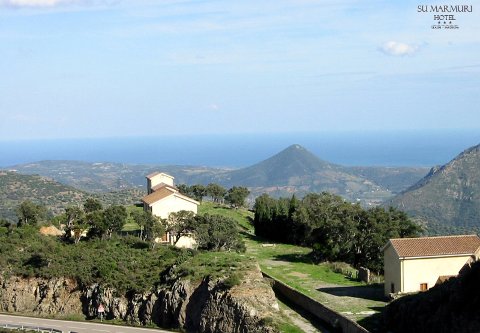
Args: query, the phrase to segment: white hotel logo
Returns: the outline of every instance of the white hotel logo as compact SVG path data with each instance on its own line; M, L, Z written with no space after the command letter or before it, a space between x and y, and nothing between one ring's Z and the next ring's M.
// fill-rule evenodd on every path
M457 22L457 17L459 13L473 13L473 5L417 5L417 13L433 13L433 24L431 25L431 29L459 29L460 27Z

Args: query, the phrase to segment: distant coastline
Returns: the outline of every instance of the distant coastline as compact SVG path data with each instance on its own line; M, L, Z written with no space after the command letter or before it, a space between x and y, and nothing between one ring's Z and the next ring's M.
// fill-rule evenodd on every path
M137 137L127 138L54 139L0 141L0 167L4 168L18 164L27 163L43 160L75 160L91 162L112 162L132 164L182 165L197 165L225 167L244 167L264 159L291 144L298 143L305 147L322 159L338 164L350 166L432 166L446 163L464 149L480 143L480 130L431 130L429 131L392 131L300 133L209 135Z

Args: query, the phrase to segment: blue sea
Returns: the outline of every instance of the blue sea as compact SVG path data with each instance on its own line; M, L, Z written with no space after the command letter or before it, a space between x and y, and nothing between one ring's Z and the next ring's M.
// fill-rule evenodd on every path
M376 131L297 133L210 135L166 136L115 138L92 138L6 141L0 141L0 167L5 167L43 160L74 160L92 162L115 162L132 164L193 165L224 167L243 167L256 163L273 155L293 144L300 144L320 158L327 161L348 166L431 166L445 164L465 149L480 143L480 130L436 130L434 131L400 131L394 132Z

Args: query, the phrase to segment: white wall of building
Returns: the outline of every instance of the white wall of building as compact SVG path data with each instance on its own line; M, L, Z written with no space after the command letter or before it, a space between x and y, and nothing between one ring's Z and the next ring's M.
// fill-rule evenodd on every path
M152 193L151 189L155 186L159 184L164 183L171 186L174 186L174 177L168 175L163 173L160 173L152 177L148 178L147 179L147 184L148 194Z
M175 195L171 195L150 205L152 214L159 217L163 219L167 219L169 214L173 212L177 212L182 210L191 211L197 214L197 204L193 202L184 199Z
M462 256L457 256L433 258L420 258L416 259L412 258L403 259L401 264L402 268L401 270L403 275L403 288L402 292L415 292L420 291L420 284L427 283L428 289L434 286L440 276L451 275L457 275L461 269L469 260L471 256L469 255Z
M393 293L401 292L401 277L402 275L400 259L399 260L397 253L391 245L385 249L384 254L384 294L389 295L392 291L392 283L393 285Z

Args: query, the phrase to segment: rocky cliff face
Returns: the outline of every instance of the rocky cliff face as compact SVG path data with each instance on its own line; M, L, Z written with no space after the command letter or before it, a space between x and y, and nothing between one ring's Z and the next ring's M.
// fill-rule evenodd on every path
M221 281L205 279L199 283L193 283L188 280L180 279L167 286L160 286L142 294L131 294L119 295L114 288L103 288L99 285L79 286L75 280L63 278L49 279L12 277L8 278L0 278L0 311L39 315L72 316L82 314L87 318L96 317L99 304L104 304L106 319L118 318L132 324L144 324L153 323L166 328L180 328L190 332L207 332L211 333L230 332L245 332L266 333L275 332L275 329L264 324L267 318L272 316L279 309L272 290L264 281L258 268L247 273L239 285L227 289Z

